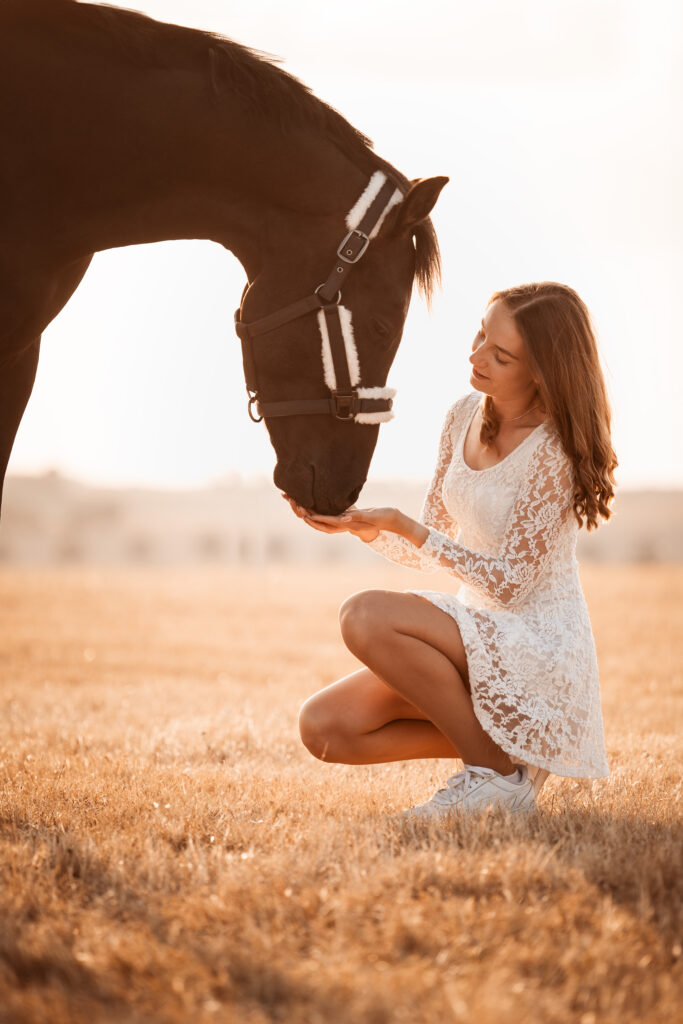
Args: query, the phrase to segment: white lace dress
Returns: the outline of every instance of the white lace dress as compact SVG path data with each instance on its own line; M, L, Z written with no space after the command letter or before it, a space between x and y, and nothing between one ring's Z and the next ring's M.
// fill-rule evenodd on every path
M456 619L466 651L473 707L479 721L500 747L518 761L568 777L600 777L608 774L604 742L596 652L588 611L580 583L575 552L578 524L572 510L573 468L553 427L547 421L536 427L509 455L492 467L474 471L463 461L464 440L482 397L478 392L471 392L452 406L445 419L434 477L426 495L420 521L429 528L429 536L420 548L395 534L382 531L370 546L392 561L433 572L442 567L462 582L456 593L414 590Z

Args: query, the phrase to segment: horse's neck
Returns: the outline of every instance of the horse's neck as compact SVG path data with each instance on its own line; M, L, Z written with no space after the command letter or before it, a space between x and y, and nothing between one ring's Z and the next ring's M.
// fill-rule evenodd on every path
M37 160L29 170L24 160L22 188L30 195L33 180L34 209L41 211L38 237L56 239L66 254L75 256L117 246L179 238L209 238L233 250L251 277L258 271L260 252L259 227L280 210L297 210L316 215L349 209L368 176L321 134L302 127L287 135L265 117L255 118L253 111L237 94L213 95L208 67L151 69L119 65L113 57L79 52L81 65L65 56L56 39L25 73L24 80L40 73L45 89L42 125L33 90L25 97L33 126L32 145L42 136Z

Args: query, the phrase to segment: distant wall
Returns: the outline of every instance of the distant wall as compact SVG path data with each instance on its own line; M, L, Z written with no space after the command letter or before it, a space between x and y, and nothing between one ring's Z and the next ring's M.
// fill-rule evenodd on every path
M204 490L169 492L136 489L91 488L52 473L37 477L10 476L6 481L0 533L0 563L13 564L107 563L112 564L183 564L212 563L258 565L273 561L300 563L358 562L373 560L378 556L352 537L325 537L306 527L292 514L273 485L268 480L244 481L238 478ZM589 535L581 530L578 553L581 561L683 562L683 491L621 491L617 493L613 519ZM393 505L417 517L426 485L396 481L381 481L365 486L360 504Z

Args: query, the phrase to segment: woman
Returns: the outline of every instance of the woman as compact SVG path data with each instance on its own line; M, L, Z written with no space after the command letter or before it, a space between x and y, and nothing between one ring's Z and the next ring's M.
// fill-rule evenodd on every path
M338 517L319 516L289 503L312 528L327 533L349 531L394 562L430 570L444 568L462 583L456 594L428 591L393 592L372 590L353 595L342 605L340 618L343 640L365 667L328 686L303 704L300 721L302 741L315 756L328 761L358 764L418 758L460 757L466 766L432 797L409 813L430 818L496 803L515 811L533 809L540 781L550 772L571 777L607 775L595 646L574 552L580 526L590 529L609 517L617 462L610 440L610 409L588 310L573 289L553 282L520 286L496 293L489 303L470 356L472 391L448 411L442 433L436 470L418 523L396 509L353 509Z

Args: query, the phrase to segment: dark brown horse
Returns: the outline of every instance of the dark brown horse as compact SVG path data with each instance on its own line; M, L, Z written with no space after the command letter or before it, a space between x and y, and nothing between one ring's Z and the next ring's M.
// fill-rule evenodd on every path
M439 271L439 251L429 215L446 177L411 182L373 152L368 140L294 78L253 52L220 36L157 22L134 12L64 0L0 0L0 489L17 430L35 379L41 334L79 284L96 250L169 239L202 238L217 241L237 256L248 276L239 319L253 323L314 292L338 262L344 279L343 306L353 314L357 385L382 389L402 334L414 278L427 296ZM321 357L321 326L316 315L295 317L250 341L251 378L258 377L258 396L277 458L275 483L302 504L324 513L340 512L354 502L364 482L376 441L380 416L350 416L348 403L340 415L291 413L304 403L330 396L329 375ZM380 228L347 281L335 252L347 233L349 210L364 213L380 181L391 184L394 197L382 212Z

